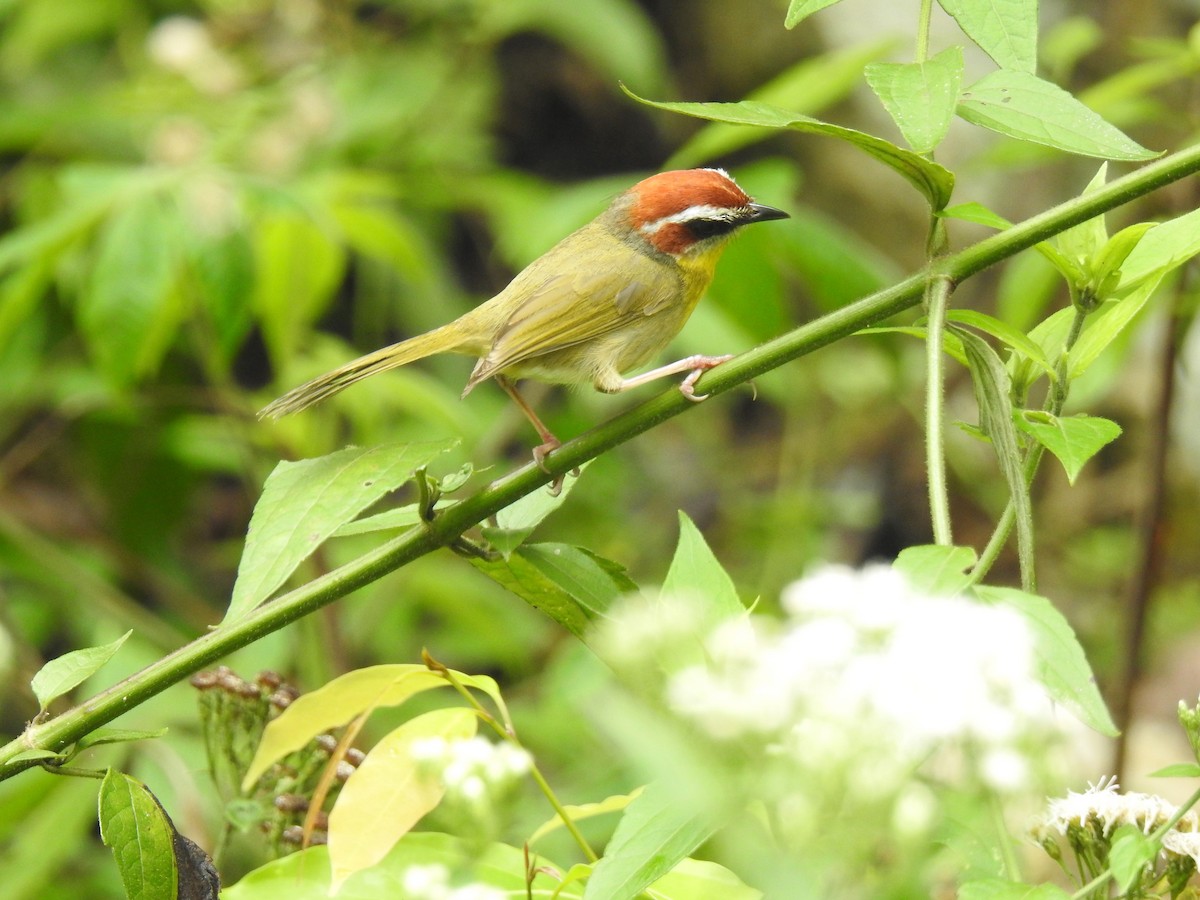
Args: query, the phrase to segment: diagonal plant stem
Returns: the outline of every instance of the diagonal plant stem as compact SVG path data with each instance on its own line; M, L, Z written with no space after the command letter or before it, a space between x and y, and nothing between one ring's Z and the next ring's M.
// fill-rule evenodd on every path
M944 434L944 354L943 349L947 307L953 284L945 275L930 280L927 291L926 390L925 422L927 478L934 543L948 547L953 544L946 468Z
M439 513L431 522L417 526L346 564L194 640L74 708L28 728L24 734L0 748L0 781L39 763L21 754L36 749L60 750L210 663L279 629L426 554L455 542L466 530L557 477L696 405L672 388L572 440L546 458L546 472L531 463L490 484ZM1067 228L1200 171L1199 144L1144 167L1084 197L1075 198L955 253L938 259L931 272L921 271L890 287L804 325L707 372L697 385L698 393L720 393L918 304L931 275L954 284Z

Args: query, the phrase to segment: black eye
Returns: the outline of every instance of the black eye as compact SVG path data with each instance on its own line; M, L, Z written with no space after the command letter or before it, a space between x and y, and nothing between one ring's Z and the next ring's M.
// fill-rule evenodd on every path
M729 218L698 218L686 222L686 227L693 238L699 240L726 235L738 227L738 222Z

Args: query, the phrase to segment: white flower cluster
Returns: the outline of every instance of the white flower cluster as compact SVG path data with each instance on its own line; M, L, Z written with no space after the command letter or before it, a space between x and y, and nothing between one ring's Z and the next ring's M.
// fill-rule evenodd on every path
M1068 791L1067 797L1050 800L1046 813L1033 829L1034 837L1040 841L1055 835L1064 836L1072 828L1097 831L1106 838L1120 825L1133 825L1147 835L1162 826L1177 813L1178 807L1159 796L1136 792L1122 793L1115 778L1101 780L1083 792ZM1185 814L1175 825L1173 831L1164 836L1164 847L1188 856L1196 854L1196 841L1200 836L1200 816L1193 810ZM1192 848L1175 850L1174 846Z
M470 884L454 887L450 887L450 872L445 866L434 864L409 866L405 871L402 884L406 900L504 900L509 896L506 891L482 884Z
M930 596L913 589L899 572L882 565L859 570L829 566L787 588L782 599L788 618L781 623L760 616L726 619L703 637L702 649L669 675L665 687L667 706L718 741L759 741L777 755L811 773L854 770L864 794L899 788L921 763L970 760L974 771L995 789L1023 787L1028 775L1028 755L1019 749L1031 733L1056 733L1053 707L1034 675L1034 642L1024 619L1015 610L956 597Z
M502 792L514 781L530 770L531 758L526 751L507 743L495 744L481 737L449 741L440 737L430 737L414 741L410 748L411 757L428 771L438 772L448 792L468 802L482 802L490 795Z

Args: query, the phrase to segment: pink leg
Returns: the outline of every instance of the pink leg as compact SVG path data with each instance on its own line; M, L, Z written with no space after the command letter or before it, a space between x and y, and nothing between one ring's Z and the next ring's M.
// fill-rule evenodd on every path
M515 402L537 431L543 443L533 448L532 455L537 466L545 472L550 473L544 461L547 455L562 445L560 440L550 431L516 389L515 385L504 375L495 375L494 380ZM558 476L550 486L551 496L557 496L562 488L564 476ZM578 475L577 468L573 474Z
M733 358L732 355L713 356L693 355L634 377L622 380L613 392L626 390L666 376L685 372L689 373L679 385L680 391L690 400L698 402L706 399L709 395L696 395L694 391L695 383L704 372Z

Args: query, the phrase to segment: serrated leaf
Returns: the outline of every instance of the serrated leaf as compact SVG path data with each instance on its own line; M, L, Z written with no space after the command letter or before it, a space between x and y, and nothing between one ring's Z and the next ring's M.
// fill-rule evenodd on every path
M635 801L629 804L606 849L605 855L595 866L584 893L585 900L630 900L669 872L682 860L688 856L715 831L716 825L705 816L682 804L674 791L656 782L647 786Z
M1035 70L1037 61L1037 0L989 0L983 3L970 0L938 0L943 9L955 19L962 31L1002 68L1031 73Z
M1069 483L1073 485L1083 465L1103 447L1121 435L1122 429L1118 424L1105 418L1082 415L1066 417L1056 417L1044 412L1026 411L1017 414L1016 425L1035 439L1060 460L1066 472Z
M785 29L792 29L807 17L825 8L840 2L840 0L791 0L785 17Z
M649 101L622 87L631 98L651 107L704 119L742 125L794 130L838 138L859 148L894 170L921 192L935 211L945 208L954 187L954 176L950 171L912 151L866 133L820 121L773 105L752 101L733 103L702 103Z
M1013 417L1010 376L994 350L982 339L970 332L952 325L948 329L960 336L972 375L972 382L980 412L980 424L991 441L1002 473L1007 484L1014 509L1019 559L1023 582L1032 583L1034 568L1034 546L1032 509Z
M577 637L585 638L592 622L603 616L619 597L638 589L620 565L581 548L559 543L546 543L522 546L505 559L472 559L472 563L491 578L566 628Z
M1038 658L1038 677L1052 698L1061 703L1086 724L1101 734L1112 737L1119 733L1096 686L1095 678L1072 628L1065 618L1046 598L1010 588L985 586L976 586L975 592L983 600L1005 605L1021 613L1032 629Z
M913 587L934 595L955 595L970 586L972 579L968 571L977 562L977 555L973 548L936 545L924 545L904 548L893 563L893 568L903 573Z
M739 597L733 581L717 559L692 521L684 513L679 512L680 534L675 553L662 587L664 594L680 594L702 600L706 609L710 610L714 621L736 615L744 614L746 610Z
M276 718L267 724L257 751L243 779L242 789L248 792L272 764L304 746L318 735L342 726L360 714L377 708L401 705L413 696L435 688L449 687L450 683L441 675L420 664L393 664L374 666L351 671L296 699ZM472 676L451 670L455 679L466 686L477 687L492 696L496 689L494 680L483 676Z
M969 87L961 96L957 112L965 120L1008 136L1081 155L1107 159L1131 161L1151 159L1159 154L1142 147L1064 90L1029 73L1002 69L991 73Z
M417 716L389 733L372 748L343 787L329 816L328 843L331 872L330 894L334 894L350 876L380 862L400 839L440 802L446 788L438 774L423 774L411 751L413 742L436 736L449 742L474 737L479 719L472 710L464 708L437 709Z
M101 839L112 851L127 897L131 900L175 900L178 882L178 874L174 852L174 829L158 802L141 782L127 775L110 769L102 781L98 802Z
M927 341L928 333L924 326L916 326L870 326L855 332L856 335L893 333L907 335ZM963 349L961 340L952 332L945 332L943 338L942 351L965 367L968 363Z
M386 444L371 448L349 448L318 458L279 463L268 478L253 512L226 621L237 619L268 599L318 546L369 505L409 480L414 470L453 446L453 442Z
M31 687L40 704L40 709L45 710L53 700L68 693L104 666L115 654L133 632L129 631L109 644L71 651L46 663L32 678Z
M1200 765L1193 763L1183 763L1170 765L1150 773L1149 777L1168 778L1180 777L1193 778L1200 778Z
M961 47L951 46L922 63L876 63L866 66L864 74L870 86L882 103L913 150L922 154L932 152L946 135L953 117L961 85L964 64Z
M494 526L486 526L481 529L482 534L494 550L508 556L530 536L544 518L561 506L581 476L586 466L581 467L579 476L569 474L565 477L560 490L556 495L546 491L535 491L520 498L515 502L497 512Z

